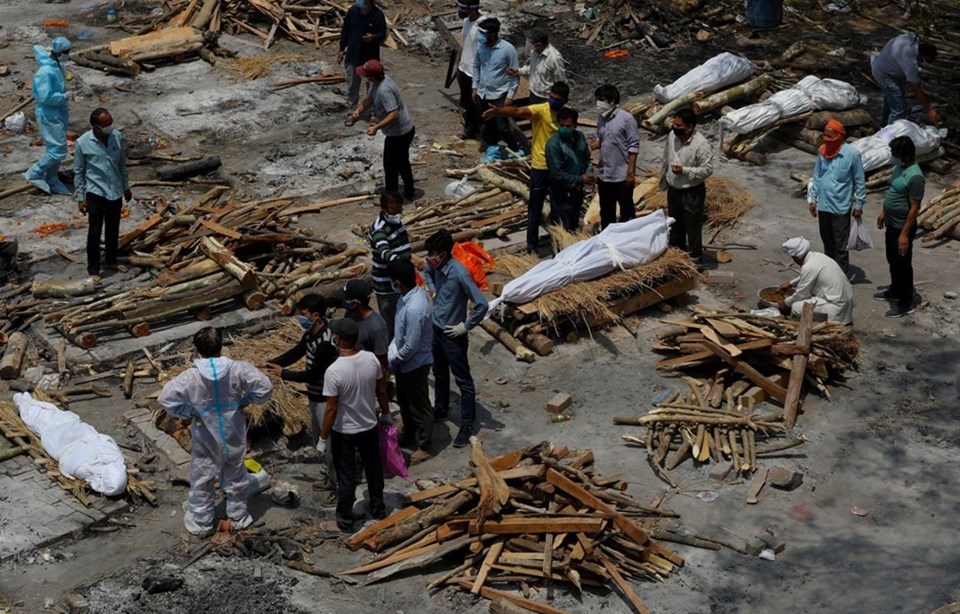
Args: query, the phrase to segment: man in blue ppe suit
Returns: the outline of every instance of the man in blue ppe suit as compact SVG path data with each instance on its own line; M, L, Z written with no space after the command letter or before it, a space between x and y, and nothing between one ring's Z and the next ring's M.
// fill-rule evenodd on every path
M247 509L249 479L243 461L246 448L247 427L243 407L250 403L263 403L269 399L273 390L270 379L251 364L221 356L222 338L220 331L210 326L195 333L193 341L200 358L194 361L194 366L163 386L158 401L165 411L178 418L191 418L191 458L189 504L184 520L186 529L196 535L205 536L213 532L215 525L215 504L214 481L219 480L226 497L226 512L235 530L245 528L254 522Z
M60 63L69 58L68 53L72 46L69 40L63 37L54 38L49 52L38 44L33 47L35 59L40 67L33 77L32 91L36 104L36 118L45 147L45 154L24 175L26 180L46 193L61 194L71 194L70 189L59 180L57 173L60 165L66 157L67 149L66 135L68 122L68 97L64 72Z

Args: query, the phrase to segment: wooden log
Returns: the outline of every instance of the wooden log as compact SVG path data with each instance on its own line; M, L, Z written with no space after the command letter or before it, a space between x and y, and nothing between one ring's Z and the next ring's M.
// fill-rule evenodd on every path
M29 183L24 183L20 185L6 190L0 191L0 200L10 196L25 192L35 187Z
M821 111L810 114L806 119L805 126L808 130L822 131L830 119L835 119L846 127L866 125L870 125L874 120L867 110L863 108L855 108L843 111Z
M724 349L712 341L704 339L703 343L710 351L726 363L749 378L755 384L767 392L770 396L783 403L786 397L786 390L761 374L744 360L738 360L733 357Z
M533 332L526 332L520 336L524 344L534 350L535 353L540 356L545 356L549 355L554 347L554 341L548 337L542 334Z
M439 501L429 507L414 514L393 526L389 527L377 532L373 537L366 541L372 550L379 551L386 547L404 540L424 529L455 513L474 500L474 495L466 491L462 491L449 498Z
M160 180L165 181L173 181L185 179L195 176L207 174L221 167L222 162L219 156L209 156L199 160L163 166L157 169L157 175Z
M94 281L88 278L77 280L60 280L34 281L31 286L31 294L36 298L60 298L77 297L92 294L96 292L96 285Z
M800 405L800 398L810 350L814 310L812 304L804 303L797 335L797 344L803 353L796 355L792 358L792 365L785 398L783 401L785 413L785 424L787 428L793 428Z
M481 179L485 184L497 187L513 194L525 202L529 200L529 186L517 180L505 177L497 173L492 169L485 165L479 167L478 172Z
M200 9L191 20L190 25L198 30L203 30L209 25L213 17L215 10L219 8L220 4L220 0L203 0L203 4Z
M700 100L694 101L691 105L691 109L698 115L706 114L727 104L741 99L755 96L770 86L773 81L772 75L766 74L741 84L711 95Z
M133 360L128 360L124 376L122 387L125 399L131 399L133 395L133 387L135 368Z
M0 450L0 461L4 461L15 457L28 452L29 448L25 446L17 446L12 448L4 450Z
M480 440L473 435L470 439L471 450L470 454L471 462L474 466L474 473L478 481L480 492L480 499L476 508L476 517L481 526L486 517L492 514L498 514L504 505L508 502L510 495L510 490L503 479L492 467L483 452Z
M480 595L488 599L502 599L521 607L529 611L539 614L569 614L568 612L558 609L547 604L520 597L508 592L492 589L488 587L482 587L480 590ZM465 579L457 580L457 585L464 590L469 592L472 587L472 582Z
M661 133L666 131L663 123L672 113L686 105L702 99L706 94L701 91L694 91L679 97L663 105L660 110L648 119L641 122L641 126L646 129L657 133Z
M140 65L127 58L118 58L104 54L74 54L70 57L77 65L119 76L128 77L134 77L140 74ZM127 62L132 66L126 66Z
M315 83L327 84L340 83L345 82L345 77L338 75L333 75L331 76L321 76L299 79L271 83L270 87L275 90L285 89L291 87L304 84Z
M126 251L131 244L163 222L163 217L159 215L154 215L146 220L135 228L122 236L118 244L118 251L122 252Z
M18 379L22 366L23 358L28 345L29 338L25 333L19 332L15 332L9 336L2 359L0 359L0 379L7 380Z
M535 361L535 354L493 320L489 318L481 322L480 326L496 340L502 344L514 354L516 359L524 362L531 363Z
M199 30L189 27L180 27L161 30L142 35L128 37L112 41L109 45L109 51L111 55L119 57L128 57L137 53L147 53L195 42L202 42L203 37Z
M237 259L232 252L221 243L212 237L202 237L200 243L200 247L207 257L216 262L228 273L238 280L242 284L249 284L254 282L256 278L256 273L251 266Z

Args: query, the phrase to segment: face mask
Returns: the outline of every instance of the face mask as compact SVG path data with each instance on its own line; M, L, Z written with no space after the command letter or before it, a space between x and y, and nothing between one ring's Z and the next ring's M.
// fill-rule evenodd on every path
M568 139L572 137L574 133L575 128L564 126L558 127L558 133L561 138Z
M344 308L348 311L353 311L359 306L360 302L356 300L345 300L344 303Z
M339 347L340 342L340 338L335 335L331 337L331 342L335 347Z
M101 133L108 136L112 134L114 130L114 128L112 124L111 125L104 127L101 128Z
M367 0L356 0L355 4L359 10L364 10L368 7L368 3Z
M464 9L462 8L458 10L458 16L462 19L464 19L468 17L470 13L469 9Z
M677 137L682 139L686 134L686 130L683 128L681 128L676 127L672 129L672 131Z
M899 157L895 156L891 156L891 163L896 167L902 167L902 161Z
M399 294L400 294L404 293L401 287L397 282L393 281L392 280L391 285L391 286L394 291L395 292Z
M443 260L443 257L435 257L427 256L424 261L433 268L436 268L440 266Z
M71 59L70 54L66 53L64 54L60 54L58 58L57 58L60 63L66 63L71 61Z
M548 103L551 110L556 111L563 107L565 105L565 101L553 98L549 98Z
M396 214L391 215L385 214L384 219L388 222L394 224L401 224L401 214Z
M600 116L605 116L609 114L615 108L611 104L607 102L599 99L596 103L596 110Z
M313 321L307 316L302 315L298 315L298 322L304 330L309 330L313 325Z

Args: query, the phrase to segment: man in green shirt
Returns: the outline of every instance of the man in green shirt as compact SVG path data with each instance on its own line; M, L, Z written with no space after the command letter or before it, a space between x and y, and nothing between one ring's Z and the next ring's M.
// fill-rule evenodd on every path
M914 294L912 259L912 244L917 230L917 219L924 194L925 179L915 159L916 153L915 145L909 137L901 136L892 140L889 145L893 160L894 168L891 182L883 203L883 209L878 218L878 228L885 229L885 249L891 277L891 285L885 290L874 294L874 299L897 302L885 315L890 318L901 317L913 312Z
M589 146L583 133L577 130L578 111L565 106L558 111L558 131L551 136L546 145L546 163L548 168L551 203L551 222L563 225L567 231L574 231L578 227L584 198L584 185L593 185L593 175L589 172L590 160Z

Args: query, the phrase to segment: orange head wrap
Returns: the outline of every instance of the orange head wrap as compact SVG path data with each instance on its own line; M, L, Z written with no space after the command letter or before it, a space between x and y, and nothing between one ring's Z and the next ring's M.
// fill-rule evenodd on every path
M845 140L846 133L843 124L835 119L829 119L826 124L825 128L829 128L836 134L831 139L824 135L822 144L819 151L826 159L831 159L837 156Z

